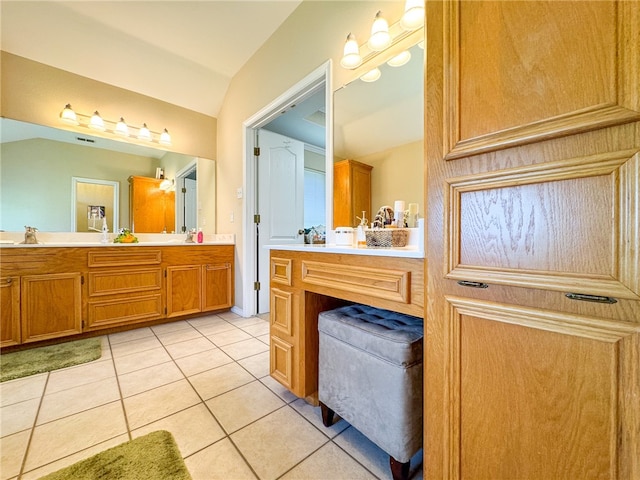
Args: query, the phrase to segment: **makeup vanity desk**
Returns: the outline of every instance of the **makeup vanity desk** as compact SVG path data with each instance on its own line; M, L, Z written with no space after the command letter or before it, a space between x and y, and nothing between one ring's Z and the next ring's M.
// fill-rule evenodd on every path
M420 317L424 316L424 273L425 269L424 252L415 247L384 249L360 249L352 247L337 247L329 245L270 246L270 375L297 396L317 406L318 366L318 313L352 303L359 303Z

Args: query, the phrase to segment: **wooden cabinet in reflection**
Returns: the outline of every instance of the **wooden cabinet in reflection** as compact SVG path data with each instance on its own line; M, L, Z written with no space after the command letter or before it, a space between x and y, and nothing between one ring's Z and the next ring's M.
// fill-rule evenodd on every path
M371 174L372 166L352 160L343 160L338 162L334 163L334 199L333 214L334 228L341 226L356 226L359 222L356 217L360 217L365 210L368 219L373 217L371 209Z
M162 180L148 177L134 176L129 177L130 191L130 208L131 230L138 233L160 233L165 232L170 233L175 230L175 190L165 190L160 187Z

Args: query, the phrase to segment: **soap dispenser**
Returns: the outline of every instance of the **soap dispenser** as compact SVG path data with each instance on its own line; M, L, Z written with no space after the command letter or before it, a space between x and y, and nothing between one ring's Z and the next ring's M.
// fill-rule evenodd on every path
M197 236L197 243L203 243L203 233L201 227L198 231Z
M355 217L360 220L360 224L357 226L356 239L356 248L366 248L366 238L365 229L368 223L365 215L367 211L362 211L362 217Z

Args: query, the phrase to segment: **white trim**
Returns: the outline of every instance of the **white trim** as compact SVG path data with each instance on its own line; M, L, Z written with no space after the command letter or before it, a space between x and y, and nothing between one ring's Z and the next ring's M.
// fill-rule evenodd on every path
M243 264L242 281L243 301L242 310L244 314L249 316L256 314L256 295L253 289L253 279L256 260L256 241L254 233L253 218L256 202L255 182L256 176L253 153L254 131L268 123L279 114L285 106L301 101L311 92L321 85L325 84L325 102L327 111L325 132L326 144L325 156L327 168L326 176L327 186L327 199L332 191L333 179L333 159L330 154L333 150L333 114L332 61L328 60L289 89L249 118L243 122L243 145L245 145L243 163L243 186L245 194L243 200L243 226L242 230L243 248ZM332 223L332 202L331 207L327 206L327 221Z
M326 153L326 149L324 148L319 147L315 145L307 143L304 144L304 149L307 151L321 155L325 155Z

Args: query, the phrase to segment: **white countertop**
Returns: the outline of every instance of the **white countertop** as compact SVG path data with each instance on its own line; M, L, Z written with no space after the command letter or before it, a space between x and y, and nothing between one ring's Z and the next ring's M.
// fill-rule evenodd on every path
M135 234L139 241L138 243L113 243L116 234L108 233L108 243L101 243L102 233L75 233L53 232L37 232L38 244L23 244L24 238L24 232L0 232L0 247L27 247L31 248L44 247L108 247L162 246L235 245L235 234L204 234L204 243L185 243L186 234Z
M273 250L300 251L319 253L326 253L343 254L360 255L409 258L424 258L424 251L422 251L416 246L410 246L398 248L359 248L351 246L337 246L333 244L289 244L287 245L271 245L265 246L266 249Z

